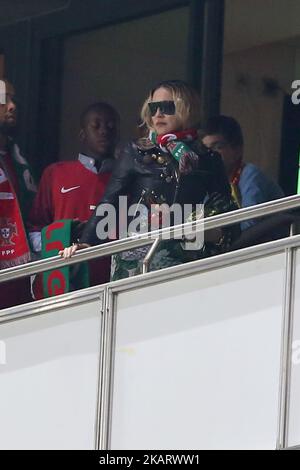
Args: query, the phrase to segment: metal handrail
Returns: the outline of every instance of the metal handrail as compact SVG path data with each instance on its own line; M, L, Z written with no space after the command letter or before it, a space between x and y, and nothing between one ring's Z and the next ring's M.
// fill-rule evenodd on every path
M0 270L0 282L3 282L36 274L45 271L59 268L101 257L109 256L120 252L145 246L152 244L156 238L165 239L167 235L171 238L181 237L184 229L184 234L187 235L202 230L206 230L234 224L247 220L266 216L286 211L300 207L300 196L296 195L240 209L227 213L217 215L197 221L157 230L107 243L100 245L83 249L78 252L70 259L64 260L59 256L41 260L15 267Z

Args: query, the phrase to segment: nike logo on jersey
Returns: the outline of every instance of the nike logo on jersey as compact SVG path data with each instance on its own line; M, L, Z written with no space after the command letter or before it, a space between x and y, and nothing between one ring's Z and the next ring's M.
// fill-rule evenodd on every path
M80 188L80 186L75 186L77 187L66 188L62 187L61 189L61 193L64 194L74 190Z

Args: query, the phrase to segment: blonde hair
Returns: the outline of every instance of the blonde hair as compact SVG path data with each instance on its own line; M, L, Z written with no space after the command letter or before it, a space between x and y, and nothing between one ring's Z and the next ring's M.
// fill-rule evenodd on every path
M170 91L172 95L175 104L176 114L180 120L184 129L191 128L191 127L198 128L200 125L201 120L200 101L200 97L196 90L185 82L180 80L171 80L158 83L150 92L143 105L141 111L141 118L142 122L140 127L147 126L147 128L153 130L151 113L148 105L152 100L154 92L160 88L163 88Z

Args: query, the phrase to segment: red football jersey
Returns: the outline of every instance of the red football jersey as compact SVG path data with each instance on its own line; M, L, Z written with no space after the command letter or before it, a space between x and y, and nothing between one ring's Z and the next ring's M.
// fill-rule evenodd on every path
M110 173L102 173L96 174L89 170L79 161L74 161L70 162L58 162L47 167L43 174L40 182L39 189L32 208L29 219L31 231L39 231L45 226L56 220L67 218L85 221L89 219L95 208L102 198L106 187L111 175Z

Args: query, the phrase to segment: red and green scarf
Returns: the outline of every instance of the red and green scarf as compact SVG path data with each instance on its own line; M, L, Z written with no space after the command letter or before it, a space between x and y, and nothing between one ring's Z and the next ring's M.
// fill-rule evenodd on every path
M154 144L159 145L161 149L165 152L170 152L171 154L179 164L179 169L180 173L184 174L188 174L194 170L198 163L199 156L185 143L190 142L197 140L198 134L196 129L193 128L182 131L177 131L170 133L159 135L155 132L151 130L149 137L150 141Z
M8 151L0 152L0 269L6 268L22 264L30 261L30 250L25 228L24 223L24 217L26 217L26 204L30 204L35 193L36 189L26 160L22 157L18 146L10 141Z
M236 204L237 204L238 208L241 208L241 196L239 186L240 177L245 165L242 161L241 159L240 159L237 164L235 169L232 175L230 180L231 192L232 197Z
M89 276L87 263L82 263L79 265L67 266L63 266L54 270L43 273L43 292L42 296L38 295L36 298L50 297L66 293L75 289L81 289L89 286ZM72 241L72 234L74 222L70 219L66 219L57 221L43 228L41 233L42 239L42 258L48 258L57 255L60 250L71 245Z

